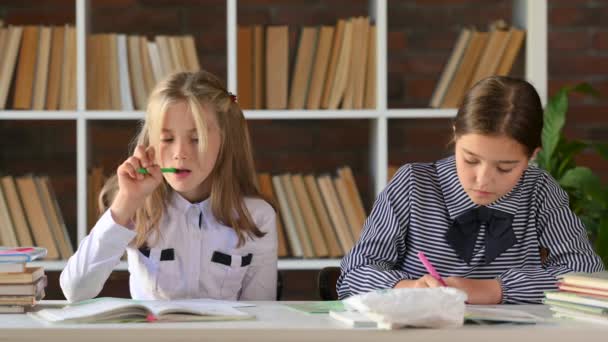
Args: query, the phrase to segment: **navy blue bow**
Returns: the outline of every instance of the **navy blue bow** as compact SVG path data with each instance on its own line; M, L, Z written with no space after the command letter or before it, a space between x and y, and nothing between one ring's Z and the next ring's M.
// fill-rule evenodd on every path
M485 264L489 264L499 255L518 242L512 228L513 215L495 209L491 209L484 206L468 210L455 218L446 234L446 239L451 246L464 261L469 264L473 254L477 236L482 224L485 224L486 229L485 240Z

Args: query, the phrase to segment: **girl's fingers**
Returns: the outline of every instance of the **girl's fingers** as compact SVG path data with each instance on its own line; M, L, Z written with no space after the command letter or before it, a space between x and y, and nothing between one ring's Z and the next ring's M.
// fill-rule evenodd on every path
M155 150L153 146L149 146L145 149L146 155L146 156L148 159L148 165L155 165L157 164L155 158Z
M151 163L146 152L146 148L142 145L138 145L135 149L133 156L134 157L138 158L141 163L141 167L147 168Z
M440 282L429 274L426 275L422 277L424 278L422 278L426 284L427 287L432 288L436 287L440 287L442 286Z
M140 159L134 156L130 157L129 157L125 163L129 164L131 166L133 174L130 176L135 179L140 179L140 180L144 178L144 175L137 172L138 169L142 167L142 165Z

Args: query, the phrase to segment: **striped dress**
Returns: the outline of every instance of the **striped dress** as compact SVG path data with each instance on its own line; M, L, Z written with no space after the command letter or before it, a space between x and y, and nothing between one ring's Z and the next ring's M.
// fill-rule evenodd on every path
M432 163L414 163L404 165L378 197L366 222L360 239L341 263L341 275L336 286L340 299L372 290L391 288L402 279L416 279L427 273L417 256L418 251L423 251L442 277L454 276L475 279L498 279L502 287L502 303L538 303L542 300L544 291L556 289L556 276L570 271L589 272L603 270L601 259L592 250L582 222L569 208L567 195L547 172L533 166L528 167L515 187L507 194L488 206L514 215L512 227L518 241L488 264L484 262L485 228L481 228L476 240L472 258L468 264L461 259L446 240L445 235L455 217L468 210L477 207L469 198L461 186L457 176L454 156ZM539 251L541 247L549 249L549 257L542 263Z

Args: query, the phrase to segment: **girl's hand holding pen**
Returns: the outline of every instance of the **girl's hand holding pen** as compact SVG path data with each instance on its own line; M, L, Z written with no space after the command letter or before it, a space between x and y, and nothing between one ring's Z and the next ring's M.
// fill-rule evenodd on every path
M117 172L119 190L111 207L111 211L116 222L125 226L129 223L136 210L143 205L145 198L151 194L162 182L162 174L159 166L155 164L155 152L153 147L145 147L141 145L136 147L133 155L126 160L118 167ZM145 168L147 172L145 175L137 171L141 168Z

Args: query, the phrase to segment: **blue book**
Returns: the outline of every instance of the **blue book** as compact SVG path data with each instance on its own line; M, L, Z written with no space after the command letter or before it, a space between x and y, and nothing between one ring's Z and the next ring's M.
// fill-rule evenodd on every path
M47 249L40 247L6 247L0 246L0 263L20 263L29 262L38 259L44 258L47 254Z

